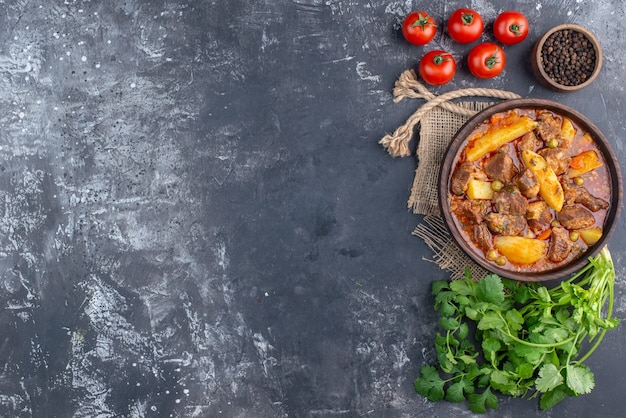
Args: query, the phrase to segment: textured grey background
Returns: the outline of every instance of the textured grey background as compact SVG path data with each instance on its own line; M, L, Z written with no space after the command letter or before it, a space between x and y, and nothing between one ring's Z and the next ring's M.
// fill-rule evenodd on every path
M376 141L403 122L421 102L392 103L390 92L399 73L416 64L425 51L443 46L457 57L460 71L452 84L433 90L438 93L469 86L493 87L563 102L590 116L611 140L623 164L626 10L621 0L590 2L575 0L435 2L366 0L69 1L17 0L0 2L0 416L111 417L115 416L232 417L472 417L465 404L431 404L413 392L412 383L424 361L432 363L436 316L429 293L431 280L448 277L425 260L431 252L411 232L420 219L405 209L416 160L390 158ZM532 30L526 43L507 48L508 67L497 79L480 81L470 76L462 60L471 47L455 44L442 32L425 48L408 45L399 33L400 21L411 9L426 8L442 23L456 7L474 6L489 24L504 9L515 8L528 14ZM576 22L593 30L605 47L604 71L589 89L566 96L549 92L534 82L527 59L533 42L554 24ZM625 325L610 334L589 363L597 378L593 394L565 401L548 413L539 413L536 400L501 399L502 409L487 416L611 417L623 415L626 382ZM626 317L625 225L623 216L610 246L617 266L616 315Z

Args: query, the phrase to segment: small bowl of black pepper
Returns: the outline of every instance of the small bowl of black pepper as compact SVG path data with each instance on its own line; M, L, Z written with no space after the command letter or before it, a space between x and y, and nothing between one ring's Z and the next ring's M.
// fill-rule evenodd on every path
M602 64L602 49L596 37L587 29L579 25L571 24L564 24L555 27L544 34L536 43L533 49L531 62L533 71L539 82L545 87L556 92L565 93L579 90L590 84L599 74Z

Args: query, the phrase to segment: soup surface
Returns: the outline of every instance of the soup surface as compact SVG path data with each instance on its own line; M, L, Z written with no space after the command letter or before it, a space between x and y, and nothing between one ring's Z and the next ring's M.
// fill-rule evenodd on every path
M453 170L448 185L448 200L453 220L471 251L504 269L523 273L544 272L558 268L579 257L602 237L604 222L610 206L610 180L604 158L590 134L570 118L545 109L521 108L495 114L474 129L455 157Z

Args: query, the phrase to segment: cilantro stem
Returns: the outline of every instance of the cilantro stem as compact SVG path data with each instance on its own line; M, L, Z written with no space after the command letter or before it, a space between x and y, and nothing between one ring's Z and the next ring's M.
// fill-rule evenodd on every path
M449 342L450 340L451 334L453 334L453 331L447 331L446 338L446 346L449 353L452 354L453 352ZM457 363L455 359L450 359L450 361L452 364L456 364Z
M567 361L565 365L562 368L569 364L570 364L572 355L575 355L577 350L576 347L577 344L574 344L570 350L568 354ZM577 331L576 338L580 342L587 334L588 333L581 328Z
M462 373L455 375L447 379L442 379L443 382L446 383L457 380L457 379L461 378L461 379L467 375L467 373Z
M504 331L500 331L516 342L528 346L538 348L553 348L561 346L566 344L574 340L576 336L572 336L565 340L561 341L557 343L534 343L520 339L513 335Z
M611 319L614 305L614 289L613 285L614 277L608 277L608 303L606 319ZM604 337L608 329L607 328L603 328L598 337L594 343L588 351L581 357L576 361L577 365L583 363L596 349L600 344ZM604 277L612 275L611 274L612 269L605 271ZM606 299L605 298L600 306L603 306ZM609 255L609 261L612 266L612 262Z
M598 338L594 343L590 349L580 358L575 361L576 364L580 364L587 360L599 345L603 339L607 331L607 329L603 329L600 333Z
M528 346L538 348L552 348L561 346L566 344L574 340L575 336L571 336L571 337L567 339L557 343L549 343L544 344L540 343L534 343L527 341L521 339L511 333L510 328L507 322L500 312L497 312L498 316L503 320L506 330L499 330L504 334L518 343Z

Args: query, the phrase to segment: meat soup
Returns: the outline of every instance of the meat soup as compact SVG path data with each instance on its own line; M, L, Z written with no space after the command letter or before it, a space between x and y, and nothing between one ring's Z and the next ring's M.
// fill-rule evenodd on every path
M591 136L572 119L547 109L519 108L495 114L474 129L455 157L448 184L448 200L451 216L463 238L472 251L500 268L514 272L528 273L549 271L560 267L581 256L591 246L600 240L604 232L604 223L611 204L611 184L604 157Z

